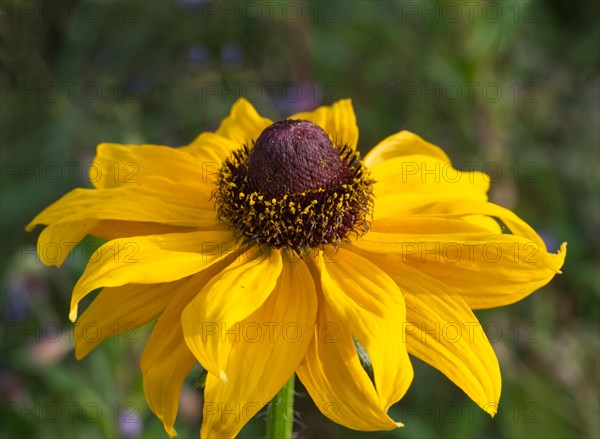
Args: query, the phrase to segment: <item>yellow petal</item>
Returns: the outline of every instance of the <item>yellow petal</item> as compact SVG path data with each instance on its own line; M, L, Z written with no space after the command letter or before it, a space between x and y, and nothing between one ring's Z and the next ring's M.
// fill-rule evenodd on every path
M104 244L91 256L87 266L74 288L71 303L71 310L69 316L72 321L76 320L79 301L94 289L102 287L115 287L133 283L148 284L170 282L184 278L207 268L214 263L224 258L235 249L233 234L226 232L197 232L147 236L117 239Z
M240 148L240 144L230 139L214 133L208 132L203 132L193 142L179 149L194 156L202 162L202 181L213 182L220 167L222 162L235 150Z
M413 284L411 293L406 294L407 313L408 317L407 333L408 349L410 353L438 369L466 393L475 403L492 416L496 414L501 391L501 377L497 358L480 324L464 300L456 294L446 293L435 289L429 281L426 287L421 286L421 292ZM439 328L441 333L437 335L428 331L435 331ZM403 288L408 282L399 283Z
M208 334L215 331L228 330L237 323L243 320L259 308L273 291L282 269L282 260L280 252L276 250L271 251L257 246L243 254L237 260L211 280L186 308L181 316L185 335L185 340L189 348L196 356L205 369L214 375L219 376L224 370L225 365L221 363L220 353L224 347L220 337L209 337Z
M85 311L80 316L74 326L74 334L75 354L77 359L81 359L105 340L110 337L115 337L134 330L150 321L162 313L188 278L168 283L152 285L132 284L111 288L104 288ZM135 338L135 333L131 338Z
M208 206L209 195L198 192L187 191L184 185L170 184L165 180L156 180L148 181L142 186L123 186L107 190L85 189L79 188L73 190L45 209L26 226L26 230L31 231L36 225L41 224L45 225L83 221L112 220L144 222L153 222L175 226L190 227L210 227L216 225L216 213L213 206Z
M49 266L53 265L60 267L75 247L82 240L89 234L90 229L94 227L96 221L88 222L71 222L59 224L54 224L44 229L39 235L37 245L37 253L44 264Z
M261 117L251 104L246 100L241 98L233 105L229 116L224 119L216 133L233 141L240 147L245 144L249 144L257 139L261 132L273 122L268 119Z
M165 225L158 223L152 223L131 221L91 220L82 220L80 221L51 224L43 229L39 236L37 246L37 252L42 262L47 265L54 265L58 267L67 259L73 250L86 236L91 235L106 240L110 240L123 237L140 236L156 234L177 233L197 231L196 229ZM80 249L83 254L89 256L97 247L87 246ZM226 230L226 225L210 227L211 230Z
M501 391L501 378L499 365L495 354L479 322L465 301L443 283L405 265L399 265L389 258L373 255L372 260L393 278L405 294L407 312L406 337L409 352L439 370L465 392L471 399L492 416L496 414Z
M458 197L450 199L437 196L429 197L401 194L388 194L376 199L371 230L381 232L412 233L434 233L489 232L496 234L502 233L502 228L491 216L495 216L512 225L516 232L523 232L538 243L542 242L540 237L526 224L510 211L494 204L483 202L474 202L470 199Z
M177 433L173 427L177 413L179 398L184 379L189 373L196 362L194 357L187 347L183 339L183 332L181 324L181 314L184 308L212 277L227 265L227 261L221 261L206 270L187 279L177 291L174 297L158 320L146 345L140 363L143 375L143 384L145 396L150 408L163 423L165 429L171 438Z
M290 119L303 119L315 123L325 130L335 144L340 144L347 145L355 149L358 143L358 138L359 134L356 119L351 100L349 99L343 99L330 106L323 106L313 111L309 112L298 113L290 116Z
M205 228L190 228L168 225L158 223L121 221L101 220L95 222L95 224L90 230L89 234L96 237L106 240L110 240L125 237L152 235L174 233L183 233L203 230L220 231L226 231L228 227L225 223L218 223Z
M490 181L489 176L481 172L464 172L454 169L451 162L427 155L418 155L414 154L388 159L370 168L372 178L376 181L374 188L374 193L378 198L391 194L404 194L440 197L441 198L461 198L479 201L487 201L487 193Z
M431 235L380 233L374 232L366 235L355 243L356 247L372 253L393 254L398 265L407 264L445 283L462 297L472 309L490 308L513 303L525 297L548 283L559 272L564 262L566 248L564 243L558 254L551 254L527 238L508 234L498 235L475 233L463 233Z
M485 226L486 230L498 231L497 227L492 226L490 222L486 222L485 216L499 218L510 230L512 234L519 235L527 238L545 251L546 247L541 237L524 221L511 211L493 203L475 201L467 199L441 200L423 200L419 203L407 203L401 208L397 208L401 202L397 197L391 196L378 201L374 210L380 210L374 216L377 221L384 219L383 223L393 222L402 217L424 218L453 219L466 220L472 224ZM403 233L402 229L396 232Z
M437 203L452 202L458 203L471 201L468 194L466 197L457 192L448 192L437 194L423 194L415 192L404 192L400 193L390 193L375 197L374 201L373 218L375 220L394 218L400 216L411 216L419 214L423 209L427 209L431 206ZM487 196L483 197L476 195L478 199L484 202ZM376 181L375 187L378 185Z
M438 147L424 140L420 137L408 131L402 131L386 138L377 145L365 156L364 161L365 165L370 168L390 159L412 155L424 155L439 159L445 163L451 162L448 156Z
M313 341L308 348L305 358L297 370L298 376L321 412L331 420L352 429L365 431L390 430L403 425L393 421L387 414L387 410L381 407L381 400L367 374L361 365L350 328L331 308L320 291L316 329L314 331Z
M402 325L406 317L404 299L396 283L384 272L366 259L350 251L340 249L335 256L335 262L325 263L321 258L320 265L321 279L324 296L329 305L349 328L353 335L369 354L373 367L376 388L380 399L380 407L385 411L402 397L412 381L413 373L406 348Z
M450 201L440 202L419 208L420 213L425 214L456 216L465 215L481 214L496 217L503 221L513 234L526 237L545 250L547 250L542 239L530 226L510 210L493 203L484 203L464 200L459 202Z
M312 339L312 329L316 319L317 302L314 285L309 271L303 261L293 263L285 263L273 292L259 309L242 321L230 328L230 334L223 340L224 333L220 331L210 337L219 339L222 348L221 357L223 372L219 377L210 373L207 378L204 396L204 412L201 438L234 438L245 423L255 415L267 402L271 400L294 372L304 357L306 350Z
M460 218L462 219L460 220L468 222L475 226L492 233L497 234L502 233L502 229L497 221L493 218L488 216L482 215L467 215Z
M379 219L372 220L370 231L375 232L405 233L408 234L434 234L479 232L480 233L490 232L500 234L501 229L498 223L491 218L487 217L475 217L471 216L459 217L416 215L407 215L402 216Z
M97 149L97 154L89 172L89 179L96 188L103 189L125 185L145 185L147 177L161 177L170 181L200 188L209 192L208 179L202 173L208 165L198 158L190 155L178 149L165 146L151 145L126 145L107 143L101 143Z

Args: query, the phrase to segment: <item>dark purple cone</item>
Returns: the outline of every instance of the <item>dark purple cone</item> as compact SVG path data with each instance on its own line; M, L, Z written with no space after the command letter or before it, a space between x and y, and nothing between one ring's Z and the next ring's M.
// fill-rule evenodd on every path
M278 197L288 194L298 193L321 188L325 189L338 184L345 176L346 169L339 156L339 151L335 149L327 133L321 128L315 124L304 120L292 120L288 119L274 123L263 131L256 141L249 155L247 163L249 181L256 191L268 197Z

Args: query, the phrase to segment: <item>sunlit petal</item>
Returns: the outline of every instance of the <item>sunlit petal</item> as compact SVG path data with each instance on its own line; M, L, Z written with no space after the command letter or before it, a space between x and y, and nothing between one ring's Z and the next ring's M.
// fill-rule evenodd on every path
M195 232L189 233L158 235L116 239L101 246L91 257L87 267L75 286L72 294L70 318L73 322L76 318L79 301L94 289L102 287L114 287L134 283L147 284L169 282L181 279L201 271L224 258L235 249L233 237L230 232Z
M314 332L313 341L309 347L304 360L297 371L300 379L321 412L331 420L352 429L366 431L389 430L403 425L393 421L387 414L387 408L383 407L381 399L369 377L359 361L352 333L348 326L331 308L321 294L319 304L317 322Z
M225 372L226 364L222 361L221 352L224 347L220 337L208 337L207 333L223 328L225 332L260 308L273 291L282 270L282 259L279 251L269 251L256 247L243 254L227 268L212 279L185 309L182 315L182 323L184 328L185 342L206 370L219 377Z
M245 423L255 415L267 402L271 400L297 368L304 357L307 347L312 341L312 331L316 316L317 302L314 285L308 269L302 261L284 263L275 289L260 308L229 330L229 334L224 334L222 329L209 337L217 338L221 343L220 362L224 372L220 375L208 374L204 396L204 412L201 436L208 438L234 437Z
M104 288L78 319L74 327L74 334L75 352L77 359L83 358L92 350L105 340L132 331L154 319L164 311L187 279L166 283L149 285L139 284L130 284L119 287Z
M210 279L227 265L228 261L221 261L210 268L187 279L182 286L177 285L178 289L174 290L175 295L157 322L147 343L140 363L143 375L144 393L150 407L163 423L165 429L172 438L176 433L173 427L177 413L180 394L184 379L189 373L196 362L196 360L183 341L183 332L180 320L181 314L185 307Z
M237 144L238 148L245 144L249 144L257 139L261 132L273 122L266 118L260 116L253 106L245 98L240 98L233 105L229 116L224 119L216 133L219 135L229 139Z
M364 158L364 162L369 168L391 159L418 154L433 157L447 163L451 161L445 153L442 149L426 141L420 137L408 131L402 131L384 139L371 150Z
M350 99L343 99L330 106L323 106L313 111L309 112L298 113L290 116L290 119L300 119L309 121L318 125L327 132L335 144L340 144L347 145L354 149L358 143L358 130L355 113Z
M383 271L363 257L345 249L338 251L330 260L322 258L319 265L324 296L329 305L340 317L369 355L373 366L375 382L382 409L386 410L404 395L413 377L412 367L409 360L403 335L403 323L407 319L403 296L395 282Z
M403 290L405 297L407 312L407 319L404 336L407 342L409 352L439 370L464 391L471 399L492 416L496 413L501 391L501 379L499 365L495 354L479 322L465 301L445 284L406 265L397 264L395 258L371 255L373 262L386 271Z

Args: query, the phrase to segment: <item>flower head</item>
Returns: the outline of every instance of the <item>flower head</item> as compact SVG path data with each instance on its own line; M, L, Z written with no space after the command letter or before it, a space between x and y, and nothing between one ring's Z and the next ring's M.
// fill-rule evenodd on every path
M51 257L43 250L51 243L72 244L91 234L109 241L96 251L73 291L70 318L75 322L76 357L82 358L117 329L122 333L158 318L141 359L146 400L172 437L182 383L198 361L207 372L202 437L231 437L274 396L292 374L296 373L318 406L331 419L350 428L367 431L391 429L402 425L388 417L388 408L403 397L413 377L409 353L440 370L488 413L495 414L500 395L500 373L497 359L472 310L512 304L549 282L564 263L565 246L556 254L549 253L536 232L512 212L487 201L488 179L483 173L456 171L443 151L406 130L384 139L362 161L357 151L358 129L349 99L274 123L258 114L246 100L239 100L215 133L202 133L189 145L179 148L151 145L100 144L94 166L93 189L75 189L40 213L28 226L45 225L37 245L43 262L59 266L67 256ZM77 303L96 288L104 288L80 316ZM92 341L83 332L90 322L101 327L101 337ZM452 337L436 336L435 327L450 325L457 331Z
M343 144L334 146L328 134L319 126L309 121L288 119L272 124L263 131L253 145L247 145L233 153L232 159L226 159L217 178L216 196L220 218L231 224L239 236L276 249L287 248L304 255L310 249L338 243L352 232L362 233L366 231L367 217L372 207L372 181L365 176L366 172L357 152Z

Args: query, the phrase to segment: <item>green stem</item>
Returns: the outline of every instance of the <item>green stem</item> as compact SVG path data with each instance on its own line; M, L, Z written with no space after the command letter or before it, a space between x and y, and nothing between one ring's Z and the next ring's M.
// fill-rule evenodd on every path
M269 404L267 426L267 433L266 435L268 439L292 439L294 412L294 392L295 374L293 374L289 380L277 394Z

